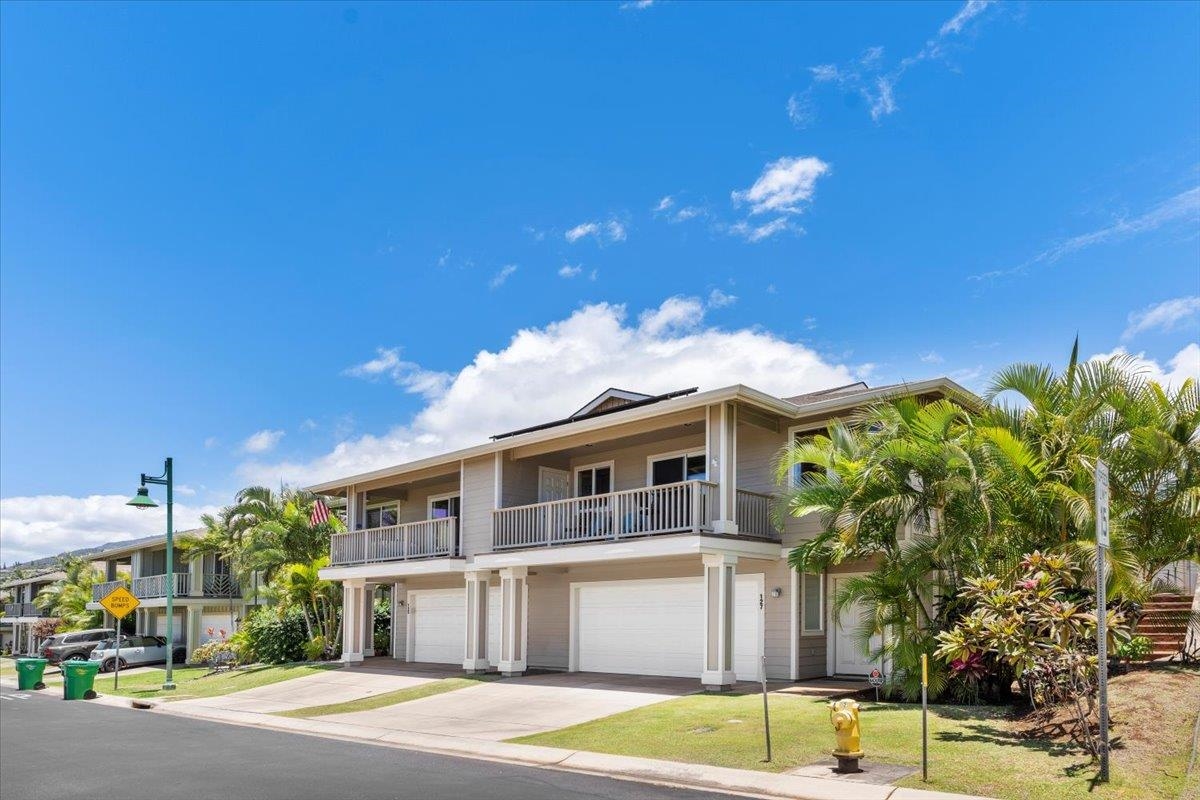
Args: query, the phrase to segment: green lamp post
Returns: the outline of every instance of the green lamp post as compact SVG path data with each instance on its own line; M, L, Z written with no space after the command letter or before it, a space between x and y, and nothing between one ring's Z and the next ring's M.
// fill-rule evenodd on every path
M147 484L164 485L166 489L166 566L165 587L166 609L166 676L162 689L167 690L174 690L176 686L173 680L174 634L174 623L173 606L175 581L173 551L173 460L169 456L165 461L164 473L159 476L149 476L143 472L140 477L140 485L136 494L127 504L139 509L151 509L159 506L150 496Z

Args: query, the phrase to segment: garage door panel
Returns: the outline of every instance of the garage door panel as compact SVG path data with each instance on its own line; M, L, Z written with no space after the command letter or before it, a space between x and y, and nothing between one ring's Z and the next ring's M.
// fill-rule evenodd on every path
M411 661L426 663L462 663L465 655L466 603L465 589L455 589L414 591L410 593L411 624L413 643ZM487 656L490 664L497 665L500 653L500 593L498 588L490 588L488 602L488 639Z
M579 586L576 606L577 668L584 671L688 677L699 677L703 667L704 637L704 589L703 578L681 580L631 581ZM761 575L738 576L735 586L735 669L740 680L757 679L760 630L758 600Z

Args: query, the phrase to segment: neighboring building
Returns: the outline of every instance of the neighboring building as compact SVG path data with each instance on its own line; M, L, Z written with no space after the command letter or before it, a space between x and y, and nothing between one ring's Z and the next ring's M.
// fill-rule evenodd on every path
M195 648L208 641L230 635L237 629L246 613L257 601L257 586L240 586L224 560L211 555L186 562L175 547L173 640L186 646L189 659ZM163 536L123 545L116 545L90 556L105 574L107 581L93 586L93 600L86 608L103 611L99 601L118 585L126 586L139 600L141 605L133 612L135 635L166 635L166 601L167 575L165 546L167 537ZM189 535L200 531L184 531L175 533L175 544ZM114 621L106 611L103 626L115 627ZM131 576L131 582L117 579L121 573Z
M64 572L57 570L47 570L33 576L7 580L0 588L9 598L4 605L4 615L0 620L0 651L10 651L15 654L35 654L42 640L34 635L33 624L48 615L34 605L33 601L44 588L66 577Z
M490 443L310 487L344 505L349 531L331 537L331 564L321 576L344 582L343 659L352 663L372 654L370 603L377 585L391 586L393 657L415 662L463 663L464 669L519 673L531 668L696 677L709 689L758 678L764 660L768 679L865 674L873 667L855 638L853 609L834 621L829 602L843 581L870 568L868 563L843 565L827 574L797 575L785 563L790 547L820 530L817 518L787 519L781 531L772 524L773 460L788 441L823 430L829 421L873 401L899 394L972 400L967 391L945 378L872 390L862 383L783 399L740 385L704 392L687 390L655 397L611 388L566 419L494 436Z

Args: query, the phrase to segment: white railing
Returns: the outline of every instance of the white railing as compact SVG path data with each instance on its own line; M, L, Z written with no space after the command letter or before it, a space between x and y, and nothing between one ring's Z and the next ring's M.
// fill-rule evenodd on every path
M332 565L345 565L385 561L409 560L435 557L454 556L457 551L457 516L341 533L331 535L330 549Z
M493 548L497 550L571 543L670 533L711 531L718 500L718 485L703 481L687 481L671 484L493 510Z
M1188 595L1194 594L1200 581L1200 564L1194 561L1186 560L1180 560L1172 563L1163 568L1155 575L1155 579L1160 582L1169 584L1178 589L1181 594Z
M119 587L123 587L128 588L128 583L123 580L115 580L98 584L94 584L92 590L92 597L93 601L98 601L104 598L115 589Z
M203 595L211 597L240 597L241 593L239 584L232 575L219 573L203 573Z
M771 506L775 499L771 495L740 489L736 491L737 499L735 515L739 533L743 534L768 537L775 536L778 532L771 519Z
M39 609L32 603L9 603L4 605L4 612L6 617L39 617L46 616L46 613Z
M166 597L166 580L168 576L164 574L134 578L132 584L132 593L139 598ZM174 579L173 596L180 597L189 594L190 588L190 573L175 573Z

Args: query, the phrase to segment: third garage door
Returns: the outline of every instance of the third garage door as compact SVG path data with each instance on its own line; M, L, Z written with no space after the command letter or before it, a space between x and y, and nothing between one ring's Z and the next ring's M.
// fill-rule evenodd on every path
M576 645L578 669L582 671L687 677L699 677L703 668L704 638L704 587L702 577L581 584L577 587ZM763 581L762 574L737 575L735 587L734 666L738 680L758 680L762 640L759 602Z

